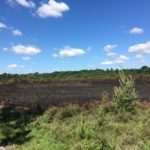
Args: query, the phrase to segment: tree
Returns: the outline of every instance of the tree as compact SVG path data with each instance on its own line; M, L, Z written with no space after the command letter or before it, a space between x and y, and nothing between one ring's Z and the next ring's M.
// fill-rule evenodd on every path
M114 100L116 104L119 109L127 111L133 113L135 112L136 100L138 99L137 97L137 93L134 86L134 80L131 75L126 75L122 69L120 72L119 70L119 79L120 77L119 82L120 86L118 87L114 87Z

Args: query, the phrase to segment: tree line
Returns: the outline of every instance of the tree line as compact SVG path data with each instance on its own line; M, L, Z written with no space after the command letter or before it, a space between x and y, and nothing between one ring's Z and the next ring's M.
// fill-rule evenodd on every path
M96 79L113 78L117 78L118 76L119 69L115 69L111 68L112 69L105 69L107 70L100 69L90 70L72 71L58 71L51 73L37 73L39 72L24 74L12 74L6 73L0 74L0 82L5 82L3 81L9 82L20 81L24 82L29 81L40 81L57 80L65 80L84 79ZM141 77L145 78L150 77L150 67L146 66L144 66L139 69L123 69L126 74L130 74L134 77Z

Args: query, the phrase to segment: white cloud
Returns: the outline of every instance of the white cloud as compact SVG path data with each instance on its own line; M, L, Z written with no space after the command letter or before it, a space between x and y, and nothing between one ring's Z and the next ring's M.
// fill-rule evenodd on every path
M138 53L135 57L138 59L143 59L144 58L143 55L139 54Z
M118 64L122 64L126 62L128 59L129 61L129 57L128 57L124 55L121 55L114 60L110 61L111 60L106 60L101 63L103 65L109 65Z
M94 64L89 64L88 67L91 68L95 68L97 66Z
M30 57L22 57L22 60L27 61L31 59Z
M60 57L71 57L80 56L85 54L85 51L82 49L72 48L68 46L67 46L59 52Z
M114 63L121 64L130 59L128 58L130 57L128 57L124 55L119 55L121 56L117 57L115 61L114 62Z
M22 32L20 30L16 29L17 30L12 30L13 35L18 36L22 36Z
M108 51L107 56L115 56L117 54L114 52L109 52Z
M15 64L11 64L7 66L9 69L15 69L19 67L19 65Z
M130 52L137 53L141 53L150 54L150 41L148 41L148 42L140 44L137 44L129 47L128 51Z
M22 44L18 45L12 46L11 50L12 48L12 52L13 51L17 54L33 55L35 55L41 52L42 51L38 48L34 46L26 45L28 46L24 45L20 45Z
M73 48L69 46L65 46L64 48L60 50L58 54L53 54L53 57L57 58L55 57L66 58L80 56L85 54L85 51L82 49L77 48Z
M59 57L59 55L57 54L53 54L51 55L55 58Z
M40 17L44 18L49 17L61 17L63 16L63 12L69 11L70 8L69 7L66 3L62 2L57 2L54 0L49 0L48 3L42 3L40 7L38 8L37 13Z
M0 29L6 29L12 32L13 35L18 36L22 36L23 35L21 31L17 29L13 29L13 27L8 26L5 24L0 22Z
M0 22L0 29L6 29L12 32L13 35L18 36L22 36L23 35L21 31L17 29L13 29L13 27L10 27L5 24Z
M5 48L4 46L3 51L8 51L9 50L6 46Z
M35 8L35 3L31 2L33 1L25 0L8 0L7 2L10 4L18 3L20 5L27 8Z
M113 56L117 54L111 50L113 50L113 49L117 47L117 45L109 45L109 44L105 46L104 49L105 52L107 56Z
M24 66L16 64L11 64L6 67L9 69L14 69L23 68Z
M138 54L134 57L137 59L141 61L142 62L146 61L144 60L144 56L140 54Z
M103 65L112 65L114 63L112 61L106 60L101 63Z
M113 49L117 47L117 45L115 44L111 45L109 44L105 46L104 49L106 52Z
M130 34L141 34L145 31L143 29L138 27L135 27L130 30Z
M5 24L0 22L0 29L6 29L7 28L7 24L6 26Z

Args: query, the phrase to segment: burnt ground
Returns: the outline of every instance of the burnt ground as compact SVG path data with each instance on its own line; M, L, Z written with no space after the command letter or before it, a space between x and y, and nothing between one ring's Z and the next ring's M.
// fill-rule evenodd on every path
M77 81L69 82L58 83L60 82L50 83L46 83L42 84L38 83L30 84L20 84L8 86L0 85L0 101L3 102L9 103L21 106L33 107L37 107L39 106L44 108L47 107L54 105L60 105L63 103L70 103L68 102L75 103L73 102L84 103L93 101L97 101L101 100L102 91L104 91L104 90L108 92L111 98L113 94L113 87L119 84L118 83L117 81L108 80L104 81L100 80L102 81L87 81L81 82ZM140 100L150 100L150 80L146 81L137 80L136 83L136 89L138 93Z

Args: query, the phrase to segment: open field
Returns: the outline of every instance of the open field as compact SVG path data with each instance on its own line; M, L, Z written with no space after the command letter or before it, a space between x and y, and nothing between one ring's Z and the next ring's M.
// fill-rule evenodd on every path
M48 83L41 83L43 84L37 83L30 84L28 83L24 84L8 85L0 85L0 100L5 102L7 103L8 102L12 104L17 104L23 106L37 107L37 105L44 108L53 105L55 106L60 105L64 103L70 103L68 102L75 103L73 102L81 103L85 103L91 101L97 101L101 100L102 92L104 90L108 92L110 97L111 98L113 94L113 87L117 85L118 85L118 80L114 79L106 79L104 80L73 80L58 82L57 81ZM150 82L149 78L145 80L137 79L136 82L136 89L138 92L140 100L150 100Z
M116 102L112 100L114 86L118 86L119 84L117 79L90 80L73 80L53 81L46 83L22 83L2 85L0 87L1 92L0 97L1 97L0 118L0 146L9 146L10 150L89 150L150 150L150 101L150 80L147 78L146 80L140 79L136 79L135 86L138 93L138 99L140 100L135 102L136 105L131 105L135 103L124 103L123 108L132 106L129 112L128 110L119 108ZM124 78L125 83L130 83L130 85L120 82L120 87L128 89L123 95L124 96L134 88L134 82L128 78ZM132 100L127 95L127 100ZM123 80L121 73L119 78ZM103 95L106 90L108 94Z

